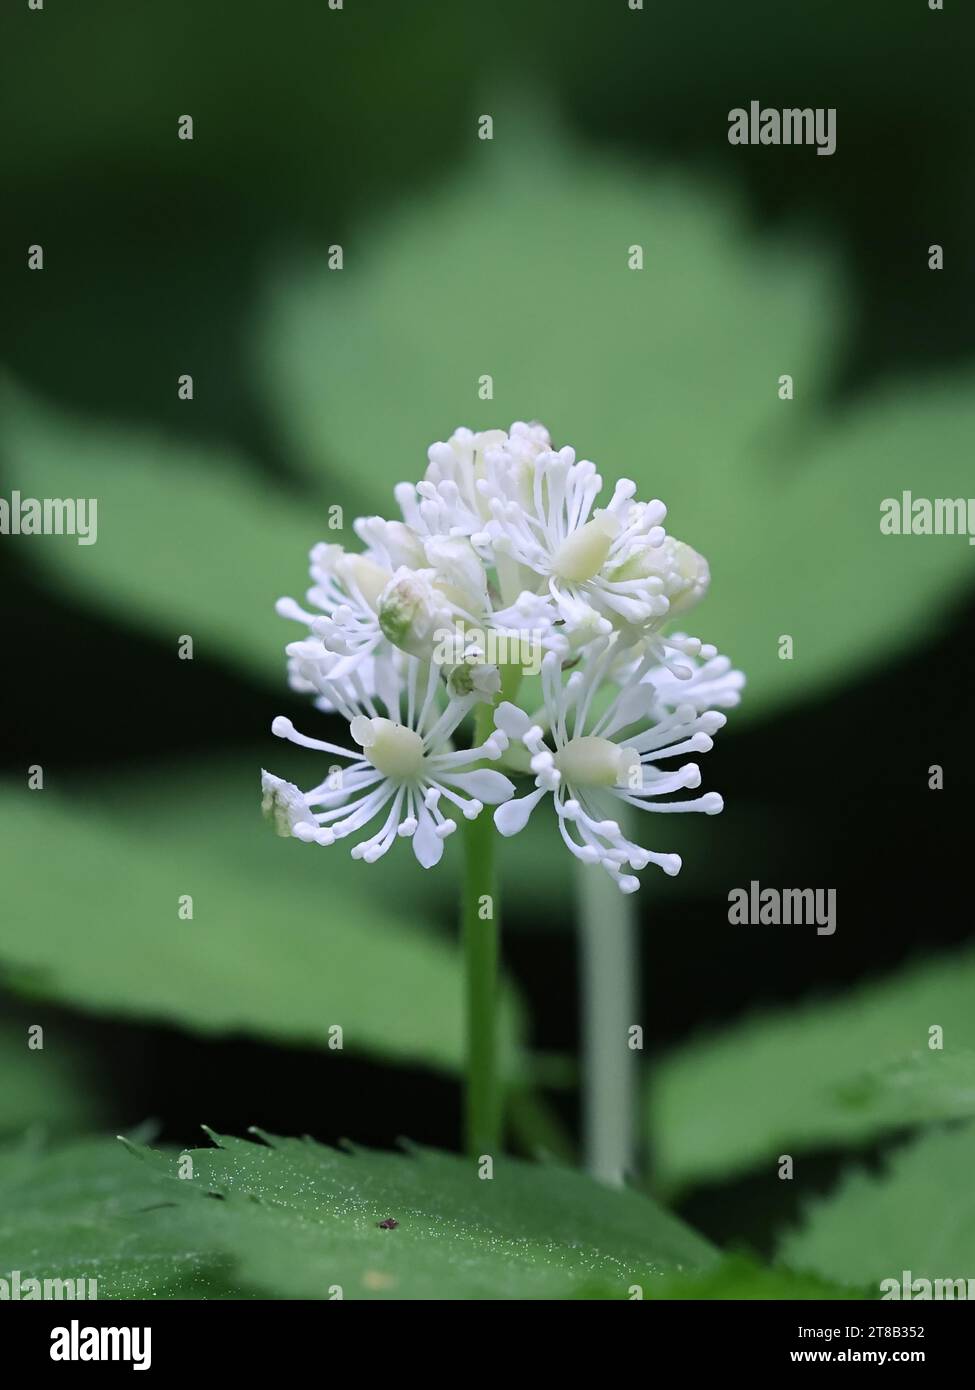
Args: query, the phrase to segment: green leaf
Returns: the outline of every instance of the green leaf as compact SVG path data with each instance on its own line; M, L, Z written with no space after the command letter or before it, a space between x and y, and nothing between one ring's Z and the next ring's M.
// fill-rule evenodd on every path
M97 1298L136 1299L164 1297L217 1298L228 1297L226 1275L232 1261L201 1241L201 1224L194 1226L189 1213L171 1200L170 1183L145 1164L135 1164L116 1141L87 1139L49 1152L25 1146L0 1152L0 1277L10 1281L17 1270L21 1279L97 1280ZM239 1286L232 1296L247 1297L249 1293Z
M304 466L308 487L301 496L255 481L240 458L58 413L9 385L3 392L5 457L23 495L99 498L98 542L80 547L73 538L11 538L43 575L175 642L180 635L258 675L283 682L282 648L290 628L272 613L276 596L305 590L307 549L319 538L351 542L354 510L391 511L393 483L422 474L427 445L462 421L478 427L537 417L598 462L608 480L627 475L669 503L671 527L709 556L714 577L711 595L693 626L731 654L750 678L743 717L835 684L936 627L951 595L970 580L970 550L962 537L880 535L880 503L906 489L930 498L965 496L975 403L971 371L893 385L842 411L830 406L835 366L848 333L841 276L833 256L792 235L772 243L749 236L739 206L724 189L579 151L518 107L501 107L495 118L518 138L484 143L460 178L362 233L341 274L317 262L293 271L271 292L259 358L282 435ZM797 399L778 400L778 378L793 375ZM493 400L478 400L477 383L484 373L494 377ZM628 269L628 247L644 245L644 270ZM794 638L795 660L779 660L778 637ZM328 507L344 507L342 530L330 531Z
M908 1118L912 1123L975 1116L975 1050L951 1052L924 1050L903 1059L873 1067L835 1088L835 1097L841 1105L876 1123L878 1129L903 1125Z
M271 882L307 901L321 896L324 877L338 880L372 901L375 913L388 913L392 904L409 904L412 913L455 930L462 855L457 838L449 842L444 858L433 872L421 868L407 843L400 842L375 866L350 861L347 844L332 848L293 846L273 835L256 813L255 771L266 761L272 770L305 786L318 780L316 753L297 751L268 735L266 741L235 755L208 759L205 765L181 765L132 779L86 784L81 794L114 816L136 820L148 839L162 833L172 844L199 845L205 835L208 852L236 870L242 862ZM498 843L499 856L513 893L501 903L505 927L516 913L540 929L563 929L573 921L572 876L565 873L566 852L554 826L536 817L525 834ZM312 732L320 717L313 709L303 727ZM540 861L547 865L544 876L539 871ZM537 920L547 907L544 923Z
M307 786L320 779L320 754L292 748L269 734L265 741L236 752L153 770L125 778L81 783L71 790L117 823L137 821L147 842L163 836L174 854L191 853L205 843L208 857L224 871L247 872L276 888L280 894L310 905L325 930L343 905L332 894L348 890L357 909L366 901L371 916L390 916L392 904L405 905L412 924L438 922L454 932L461 855L458 841L449 842L443 859L433 872L421 868L407 843L397 842L381 862L371 866L351 859L348 842L331 847L302 845L275 835L260 813L259 772L262 762L281 775ZM320 716L312 709L306 726L311 729Z
M891 1278L901 1285L903 1270L928 1281L975 1278L975 1127L968 1123L962 1127L925 1133L892 1153L882 1174L856 1170L846 1174L834 1193L809 1203L801 1227L783 1240L780 1255L793 1267L831 1279L870 1285Z
M4 541L47 582L68 587L74 599L84 599L161 637L176 654L178 639L185 634L194 638L194 656L233 660L245 670L285 687L284 645L298 631L275 614L274 602L282 593L306 589L307 551L326 534L327 506L255 480L245 460L204 447L167 442L159 435L75 417L27 395L7 381L0 396L6 470L24 497L97 498L97 530L94 544L80 544L75 536L9 537ZM328 536L341 542L341 531Z
M975 1110L975 1017L971 1005L975 984L975 951L909 968L889 978L863 985L840 997L769 1012L688 1044L653 1064L650 1100L650 1130L661 1182L670 1187L717 1179L761 1165L771 1172L780 1153L867 1142L896 1128L937 1119L968 1116ZM935 1023L944 1030L944 1051L928 1050L928 1030Z
M880 503L906 489L931 498L966 495L967 440L975 426L971 372L887 387L851 407L831 408L834 366L847 333L841 276L830 254L792 236L771 244L748 236L738 206L723 189L598 158L557 139L530 115L513 107L497 114L519 137L482 148L459 179L362 235L341 274L315 263L291 272L271 295L260 358L282 435L306 468L308 491L297 498L253 481L241 460L58 414L8 387L3 445L22 492L39 496L95 495L99 500L99 542L79 547L72 538L18 542L49 578L113 607L174 642L181 633L256 673L281 680L287 627L271 611L276 596L306 588L305 553L320 538L349 541L354 510L391 510L393 483L422 474L427 445L463 420L477 427L537 416L598 461L608 479L625 474L669 503L672 528L709 556L715 581L694 627L732 654L750 677L744 716L839 682L936 625L950 595L970 578L970 550L962 537L881 536ZM778 377L787 372L796 380L796 400L778 400ZM495 378L493 400L478 400L477 381L485 372ZM628 270L628 247L644 244L644 270ZM331 505L344 507L344 530L327 530ZM794 638L795 660L779 660L778 637ZM503 203L504 219L484 214Z
M474 1162L414 1148L404 1155L329 1149L311 1142L263 1137L271 1147L220 1137L219 1148L163 1153L99 1138L48 1151L24 1145L0 1152L0 1277L96 1279L98 1299L330 1298L339 1284L344 1298L441 1299L569 1298L644 1299L810 1299L858 1297L858 1290L738 1256L722 1258L696 1233L641 1194L605 1188L570 1170L498 1158L492 1180L479 1179ZM386 1231L375 1224L392 1216L399 1225Z
M645 1196L603 1187L575 1171L497 1156L491 1179L479 1177L479 1163L418 1148L402 1155L356 1150L342 1153L305 1140L262 1137L269 1146L213 1136L219 1148L192 1151L194 1178L179 1181L174 1158L145 1153L147 1161L174 1175L173 1192L207 1219L207 1235L236 1259L239 1277L292 1298L329 1298L340 1285L343 1298L416 1299L626 1297L635 1282L648 1288L681 1268L707 1269L716 1256L707 1242ZM207 1192L221 1194L223 1202L205 1202ZM383 1230L379 1223L392 1219L397 1227Z
M463 1053L462 990L459 950L422 926L422 922L379 879L360 887L372 866L273 835L260 818L257 768L224 787L251 811L234 859L212 853L207 839L213 824L189 798L168 818L140 824L138 806L122 799L115 814L93 815L85 802L9 787L0 793L7 824L5 849L19 870L9 884L0 926L0 972L21 991L111 1016L163 1020L203 1033L241 1033L325 1048L328 1065L341 1066L344 1053L329 1047L331 1025L342 1026L344 1050L448 1069L460 1068ZM510 998L501 1010L505 1067L514 1068L514 1022ZM314 872L291 876L303 853L314 856ZM180 902L192 896L193 920L180 920Z
M862 1290L821 1278L814 1274L799 1274L780 1265L766 1267L749 1258L733 1254L705 1271L668 1276L652 1287L648 1296L654 1298L696 1301L709 1300L811 1300L815 1301L861 1299L867 1296Z
M319 261L289 270L270 299L263 356L280 430L311 474L327 459L339 477L356 477L371 509L386 511L395 481L420 476L428 444L462 423L481 429L536 418L599 465L607 484L624 475L669 504L671 528L710 558L712 594L692 620L693 630L727 650L749 675L744 716L862 674L870 662L932 630L950 594L971 579L971 551L963 537L892 537L879 534L880 501L907 488L929 497L967 496L975 405L972 372L897 384L841 411L830 403L849 330L843 280L835 255L799 237L757 238L726 188L623 162L571 144L519 106L501 101L494 112L498 140L476 148L462 177L384 215L357 240L340 275ZM645 249L642 271L628 269L628 249L637 242ZM795 400L777 398L781 374L795 378ZM778 637L793 636L795 660L779 660ZM478 399L479 378L493 376L493 400Z
M17 1019L7 1016L0 1024L0 1137L14 1136L34 1127L45 1133L64 1134L97 1127L102 1110L99 1092L92 1073L93 1061L79 1046L76 1039L65 1040L57 1022L52 1023L42 1014L33 1017L25 1013ZM28 1028L39 1024L44 1030L42 1048L29 1047ZM7 1001L0 1000L7 1012Z

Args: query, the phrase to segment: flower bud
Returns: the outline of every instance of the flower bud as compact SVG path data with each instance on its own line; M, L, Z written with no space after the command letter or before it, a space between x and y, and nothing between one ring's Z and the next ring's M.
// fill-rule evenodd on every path
M693 608L704 598L710 583L710 572L707 560L690 546L669 536L660 549L670 549L671 567L666 581L671 615L683 614Z
M646 548L630 558L625 564L612 571L609 577L615 582L645 579L652 582L655 590L662 586L663 595L669 600L669 617L689 611L705 596L710 580L710 573L707 561L687 544L668 535L659 546Z
M484 663L482 653L470 648L463 661L451 669L447 675L447 688L450 695L457 698L473 695L481 702L490 702L501 692L501 675L497 665Z
M400 567L382 592L377 609L380 628L387 640L407 653L425 660L430 658L438 633L451 625L451 613L448 603L429 581L430 571L415 571Z

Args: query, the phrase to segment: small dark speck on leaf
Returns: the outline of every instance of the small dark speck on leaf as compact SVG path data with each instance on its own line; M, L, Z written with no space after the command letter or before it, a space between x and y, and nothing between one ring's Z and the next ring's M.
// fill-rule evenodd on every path
M386 1230L396 1229L400 1223L397 1220L389 1216L388 1218L376 1223L378 1228Z

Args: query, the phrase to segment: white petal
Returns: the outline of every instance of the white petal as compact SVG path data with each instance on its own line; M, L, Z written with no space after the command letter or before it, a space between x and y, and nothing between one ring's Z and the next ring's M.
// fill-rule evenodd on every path
M494 814L494 824L502 836L512 836L524 829L533 810L547 790L543 787L524 797L508 801L499 807Z
M456 787L486 804L495 805L504 802L513 795L515 789L513 783L501 773L490 769L482 769L464 773L441 775L441 780Z
M520 739L532 724L529 717L524 711L509 702L502 702L495 713L495 725L512 739Z
M444 841L437 833L434 819L424 807L419 807L417 828L412 838L414 853L422 867L427 868L435 866L443 855Z

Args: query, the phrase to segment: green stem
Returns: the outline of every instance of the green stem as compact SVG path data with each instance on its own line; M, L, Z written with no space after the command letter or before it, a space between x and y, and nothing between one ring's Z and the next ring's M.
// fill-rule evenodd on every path
M637 1021L637 944L633 899L621 893L603 869L580 865L578 875L582 1002L583 1120L586 1166L593 1177L617 1185L634 1169L634 1118L637 1101L636 1054L628 1048L628 1028Z
M462 891L462 934L466 982L467 1083L465 1097L464 1129L466 1151L473 1156L498 1154L501 1135L501 1094L498 1076L497 1049L497 1016L499 937L498 895L494 861L494 826L487 808L477 819L463 823L464 871ZM493 726L493 711L489 705L479 707L475 737L476 743L482 742Z

